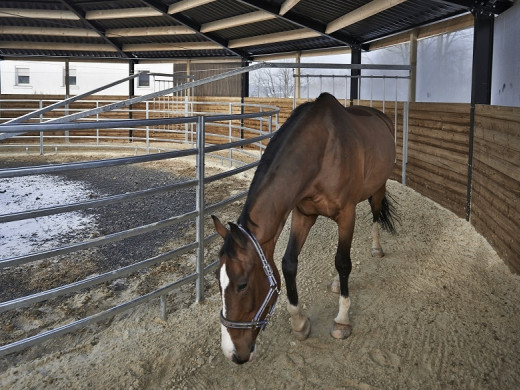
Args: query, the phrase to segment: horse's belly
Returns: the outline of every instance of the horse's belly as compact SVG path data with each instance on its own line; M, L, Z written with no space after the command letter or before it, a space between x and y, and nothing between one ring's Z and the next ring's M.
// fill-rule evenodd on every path
M298 210L302 213L306 215L320 215L332 218L336 217L341 209L339 205L329 200L325 199L325 197L318 195L306 198L305 198L300 201L297 206Z

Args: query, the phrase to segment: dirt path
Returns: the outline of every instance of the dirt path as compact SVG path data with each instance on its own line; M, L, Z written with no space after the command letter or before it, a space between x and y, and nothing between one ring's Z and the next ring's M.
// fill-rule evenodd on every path
M298 342L291 334L284 295L280 300L272 322L259 337L257 358L250 364L237 366L227 361L220 352L219 295L214 282L206 302L182 308L171 314L165 323L158 319L158 301L115 319L110 326L99 332L89 331L52 341L48 348L60 345L63 351L44 354L29 351L22 361L0 373L0 388L16 389L264 389L519 389L520 383L520 277L511 273L488 244L469 224L411 190L390 182L390 190L399 204L402 222L397 236L382 235L382 243L387 255L382 259L374 259L369 256L370 230L368 203L360 205L352 253L354 268L351 277L351 317L354 333L345 341L334 340L328 335L332 320L336 314L338 297L328 291L334 274L333 261L336 237L335 225L326 219L319 219L301 254L299 278L300 298L313 323L309 340ZM288 237L286 228L277 246L276 257L279 261Z

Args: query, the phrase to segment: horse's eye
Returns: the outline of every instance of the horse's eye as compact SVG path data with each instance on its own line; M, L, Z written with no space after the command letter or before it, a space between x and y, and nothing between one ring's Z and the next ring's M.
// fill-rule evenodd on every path
M245 290L247 287L247 283L240 283L237 287L237 292L241 292Z

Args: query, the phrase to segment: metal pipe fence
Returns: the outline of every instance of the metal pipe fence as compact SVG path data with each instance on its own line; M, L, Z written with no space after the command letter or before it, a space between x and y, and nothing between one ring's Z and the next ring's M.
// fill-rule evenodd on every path
M204 261L204 252L217 235L204 232L204 221L207 215L245 197L246 191L212 204L206 204L204 186L251 169L257 166L263 149L262 141L269 139L277 126L278 108L270 106L255 106L256 111L244 114L231 114L211 115L198 113L190 117L149 119L84 121L64 123L18 124L2 125L2 132L20 134L28 131L40 133L35 139L25 136L17 137L21 144L31 145L30 141L37 141L37 151L45 150L48 132L69 130L69 140L75 140L74 132L82 130L94 130L100 133L107 129L120 129L124 132L129 128L160 132L167 131L156 126L196 126L193 133L195 144L184 145L184 137L178 142L170 137L171 133L160 141L166 146L154 153L150 151L150 145L155 143L153 137L145 137L140 147L146 154L100 160L0 169L0 180L24 176L67 172L167 160L190 156L196 159L196 177L177 183L83 201L11 213L6 210L0 212L0 224L59 214L72 211L80 211L146 197L184 188L194 188L196 195L195 209L175 216L129 229L79 242L19 256L0 255L0 269L11 267L23 267L38 261L71 254L84 249L95 248L166 228L190 220L195 220L195 238L192 242L117 269L108 271L50 289L0 303L0 313L19 310L57 297L61 297L93 287L105 282L113 281L195 250L195 272L184 276L155 290L97 313L56 328L0 346L0 356L19 351L47 340L76 330L108 318L155 298L160 298L161 318L166 316L166 294L189 283L195 283L195 299L198 303L204 299L204 276L217 265L216 261L208 263ZM257 125L248 129L251 135L245 140L230 134L211 133L212 129L238 128L230 122L243 120L256 121ZM206 176L206 161L212 158L229 161L229 170L211 176ZM103 141L96 136L94 143L84 142L83 146L95 147ZM78 146L68 143L56 142L60 148ZM244 150L250 144L257 152ZM246 156L249 163L241 161L240 154ZM107 137L113 142L118 142L119 137ZM180 145L185 148L173 150Z
M4 169L0 169L0 180L31 175L52 174L190 157L195 159L195 178L176 183L71 203L12 213L0 211L0 224L113 205L185 188L194 188L195 194L195 209L168 218L71 244L63 245L23 255L3 257L0 253L0 270L12 267L25 267L37 261L46 260L144 235L191 220L195 220L195 237L193 241L117 269L99 273L70 283L0 303L0 314L21 309L58 297L62 297L123 277L188 253L195 253L195 270L150 292L67 324L0 346L0 357L18 351L111 317L156 298L160 298L160 316L166 318L166 294L189 283L195 283L195 302L204 300L204 275L216 266L218 262L204 263L204 253L217 234L205 235L204 220L207 215L244 198L248 192L242 192L212 204L207 204L205 186L256 167L265 146L262 141L269 139L278 127L278 108L251 104L225 103L224 114L212 114L201 108L216 102L190 102L188 96L178 93L203 84L263 68L300 68L361 69L360 65L314 64L277 64L261 63L181 85L170 84L163 90L117 102L95 101L90 109L75 109L73 104L81 101L79 97L47 105L37 101L38 108L22 115L22 120L3 119L11 122L0 125L0 149L30 152L36 150L38 154L55 153L64 149L94 148L98 150L116 149L133 155L109 159ZM207 160L214 158L229 166L228 170L212 176L206 177ZM132 119L114 119L104 116L108 113L129 112L127 106L132 110ZM362 69L407 70L402 66L368 66ZM168 115L164 118L164 102L153 102L158 97L173 104L166 104ZM246 107L255 112L234 114L235 104L244 113ZM62 117L51 116L49 106L56 113L61 106ZM121 80L132 82L136 75ZM405 155L403 151L403 170L405 166Z

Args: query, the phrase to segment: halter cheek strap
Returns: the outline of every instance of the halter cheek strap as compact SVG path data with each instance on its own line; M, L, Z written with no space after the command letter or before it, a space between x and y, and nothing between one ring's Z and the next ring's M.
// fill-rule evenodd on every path
M269 282L270 288L263 302L252 321L246 322L242 322L232 321L225 318L221 310L220 316L221 324L228 328L239 329L254 329L259 328L263 331L268 323L270 317L274 311L278 297L281 292L273 272L272 268L267 260L263 250L255 236L247 231L243 226L237 225L243 234L245 234L252 243L261 261L265 273ZM269 302L273 297L275 295L275 301L269 310L269 311L262 321L261 318L267 308Z

